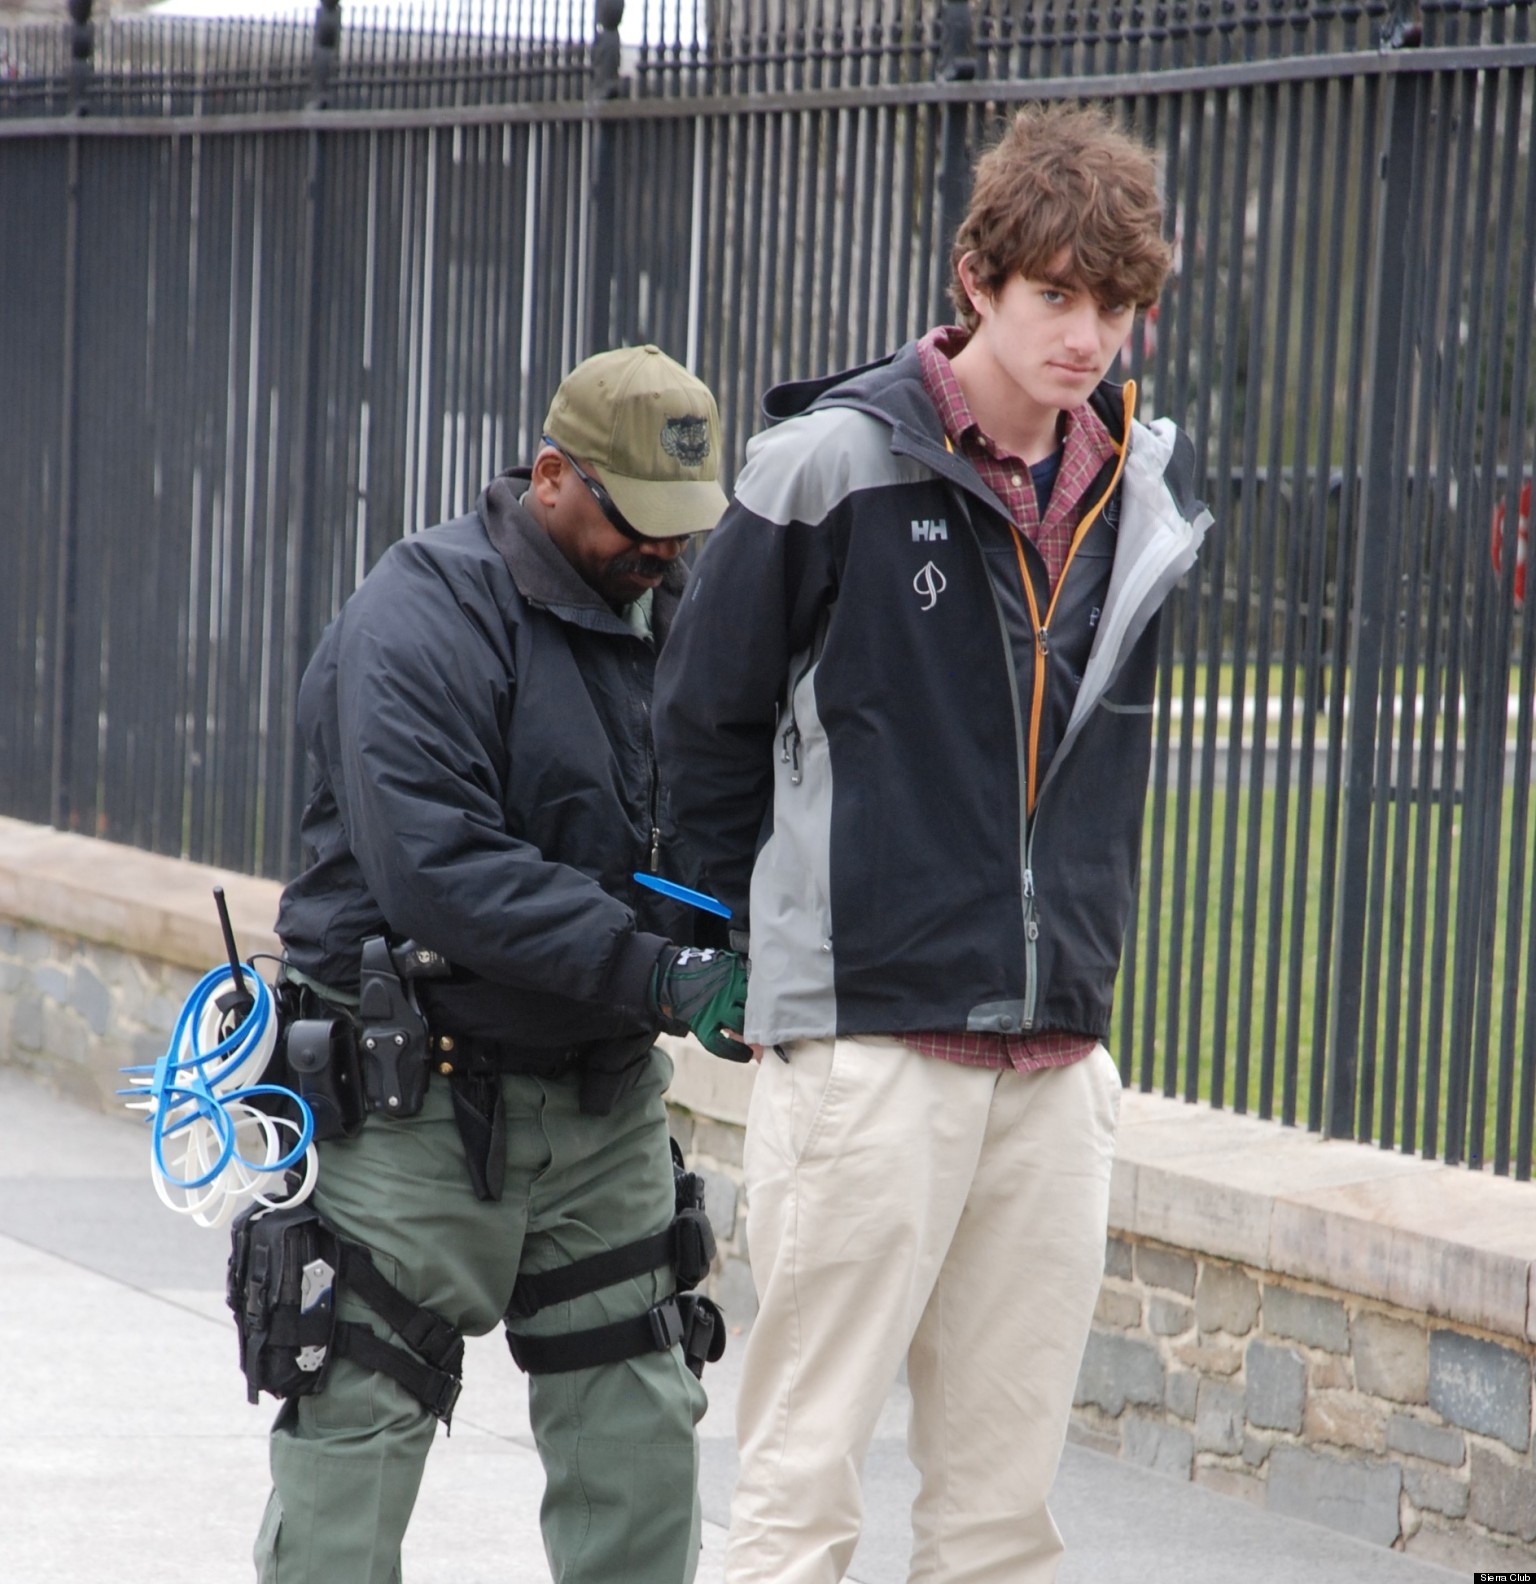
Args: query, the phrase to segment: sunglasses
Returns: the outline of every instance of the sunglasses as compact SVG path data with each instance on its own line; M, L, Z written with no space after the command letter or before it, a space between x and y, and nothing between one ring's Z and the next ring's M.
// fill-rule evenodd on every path
M628 522L602 484L587 473L573 457L546 433L542 438L544 443L557 451L590 493L610 525L625 538L636 544L645 545L685 542L693 536L686 534L662 537L643 534Z

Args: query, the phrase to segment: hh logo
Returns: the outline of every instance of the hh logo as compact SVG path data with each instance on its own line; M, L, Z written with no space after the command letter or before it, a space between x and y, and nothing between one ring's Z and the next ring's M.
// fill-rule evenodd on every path
M927 561L914 578L913 586L918 594L925 597L927 602L919 608L923 611L933 610L940 595L948 584L942 572L932 561Z
M948 541L947 519L931 519L911 520L912 542L929 542L939 540Z

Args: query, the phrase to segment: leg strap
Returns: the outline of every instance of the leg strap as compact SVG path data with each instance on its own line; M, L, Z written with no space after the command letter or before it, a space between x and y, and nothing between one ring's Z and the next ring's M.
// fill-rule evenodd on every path
M530 1337L507 1331L509 1347L517 1366L528 1374L551 1374L615 1363L650 1352L667 1350L681 1344L688 1368L699 1377L706 1362L715 1362L724 1354L725 1330L722 1313L711 1300L692 1293L673 1295L637 1317L565 1335Z
M402 1349L385 1342L365 1325L338 1321L336 1327L334 1348L337 1355L347 1357L362 1367L391 1377L448 1426L462 1386L461 1376L425 1364Z
M341 1322L337 1326L336 1351L362 1365L390 1376L420 1400L434 1415L448 1424L462 1386L463 1334L430 1310L414 1304L383 1278L366 1247L340 1240L340 1281L365 1301L421 1359L383 1341L366 1326Z
M725 1329L722 1313L712 1301L689 1291L708 1273L716 1251L715 1237L704 1209L703 1178L687 1170L675 1139L669 1142L674 1168L674 1220L659 1232L614 1249L608 1249L555 1269L518 1276L506 1316L508 1344L519 1368L530 1374L556 1373L608 1364L681 1345L689 1368L699 1376L705 1363L718 1361L725 1348ZM673 1269L678 1292L631 1319L564 1335L528 1336L513 1332L511 1322L528 1319L550 1304L565 1302L664 1267Z
M549 1304L566 1301L653 1270L669 1267L675 1270L679 1289L692 1289L708 1271L716 1250L712 1228L702 1208L682 1209L671 1224L660 1232L615 1249L606 1250L550 1271L519 1275L507 1313L509 1319L527 1319Z

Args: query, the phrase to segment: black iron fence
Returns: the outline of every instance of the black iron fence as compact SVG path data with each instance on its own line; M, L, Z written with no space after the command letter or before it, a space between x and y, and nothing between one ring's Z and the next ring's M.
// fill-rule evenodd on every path
M466 508L489 475L526 455L563 369L599 346L651 339L694 366L718 392L735 461L769 382L862 361L944 317L945 256L973 156L998 116L1033 98L1106 100L1162 152L1177 268L1128 354L1147 410L1171 413L1194 438L1221 526L1169 621L1140 898L1115 1025L1122 1068L1141 1085L1528 1178L1536 1102L1536 813L1532 798L1536 602L1523 598L1536 426L1532 0L1419 5L1232 0L922 4L917 0L652 0L637 27L615 0L462 0L433 12L369 0L266 23L90 17L84 0L63 21L0 33L0 802L13 815L272 876L294 868L303 773L292 718L299 673L321 627L390 539Z

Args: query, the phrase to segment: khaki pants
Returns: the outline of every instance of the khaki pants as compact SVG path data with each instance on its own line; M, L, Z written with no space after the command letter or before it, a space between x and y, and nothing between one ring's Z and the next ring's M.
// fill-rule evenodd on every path
M905 1357L913 1404L908 1447L922 1480L914 1511L913 1584L1046 1584L1056 1576L1062 1543L1047 1508L1101 1276L1120 1081L1104 1047L1072 1066L1027 1074L966 1067L929 1058L887 1037L792 1043L787 1064L769 1051L754 1084L745 1157L750 1255L761 1306L745 1352L738 1410L741 1473L733 1504L726 1573L727 1584L832 1584L845 1575L863 1518L859 1471L883 1403Z
M434 1081L419 1116L398 1121L372 1116L355 1140L322 1145L317 1205L341 1234L369 1246L383 1275L409 1297L477 1336L501 1323L518 1271L550 1269L658 1231L673 1218L674 1188L662 1091L671 1061L657 1050L646 1078L605 1118L580 1114L575 1082L505 1077L508 1162L503 1198L492 1204L473 1198L447 1086ZM540 1518L556 1584L689 1584L697 1565L700 1525L695 1427L705 1408L704 1391L674 1348L608 1366L529 1378L531 1422L547 1480ZM437 1422L395 1381L340 1359L321 1393L284 1404L271 1435L272 1493L255 1552L259 1584L398 1584L401 1547ZM672 1272L664 1269L543 1310L517 1328L531 1335L578 1330L639 1314L673 1290ZM385 1323L344 1291L338 1311L343 1319L368 1321L389 1340ZM509 1578L527 1575L526 1559L504 1558L498 1570Z

